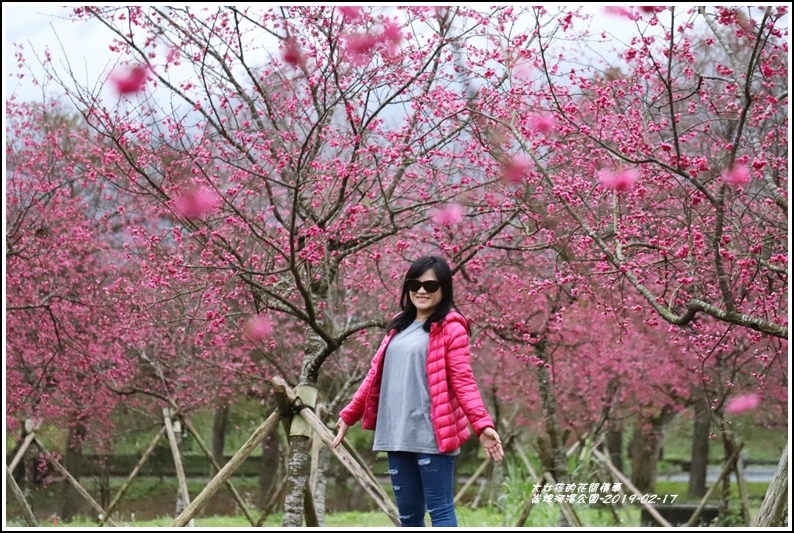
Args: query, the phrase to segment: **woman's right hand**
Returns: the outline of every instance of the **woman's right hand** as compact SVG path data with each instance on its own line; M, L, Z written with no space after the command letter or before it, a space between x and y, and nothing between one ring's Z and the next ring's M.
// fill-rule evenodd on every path
M337 434L333 441L332 446L333 448L337 448L344 438L349 428L348 424L345 423L340 417L336 424L337 430L338 428Z
M485 449L486 456L493 461L498 462L502 461L504 458L504 454L499 435L493 427L487 427L481 434L479 438Z

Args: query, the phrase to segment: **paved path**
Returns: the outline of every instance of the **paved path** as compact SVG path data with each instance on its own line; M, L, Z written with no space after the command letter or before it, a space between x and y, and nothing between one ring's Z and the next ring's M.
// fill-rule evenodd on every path
M746 465L743 471L745 481L750 482L771 482L774 476L777 467L773 465ZM667 481L678 481L689 482L689 472L679 472L670 474L659 474L656 479ZM714 465L708 467L706 483L711 483L715 482L722 470L722 466ZM735 476L731 474L732 480L735 480Z

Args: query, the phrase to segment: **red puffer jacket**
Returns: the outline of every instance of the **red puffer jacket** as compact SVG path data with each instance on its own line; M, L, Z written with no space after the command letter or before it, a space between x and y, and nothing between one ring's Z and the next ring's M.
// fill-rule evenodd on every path
M495 427L486 409L476 384L469 360L469 328L463 316L452 310L441 323L434 323L431 327L426 365L431 404L431 418L440 453L447 453L455 450L470 436L469 421L478 437L487 427ZM342 420L351 426L363 417L362 428L375 430L385 351L396 330L391 330L383 340L372 361L370 370L348 405L339 413Z

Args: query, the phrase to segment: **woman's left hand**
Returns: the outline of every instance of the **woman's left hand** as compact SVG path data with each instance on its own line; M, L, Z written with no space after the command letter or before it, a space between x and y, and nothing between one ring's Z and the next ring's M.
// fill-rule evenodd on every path
M502 461L504 457L504 453L502 447L500 437L494 428L488 427L480 434L479 438L484 448L488 458L496 462Z

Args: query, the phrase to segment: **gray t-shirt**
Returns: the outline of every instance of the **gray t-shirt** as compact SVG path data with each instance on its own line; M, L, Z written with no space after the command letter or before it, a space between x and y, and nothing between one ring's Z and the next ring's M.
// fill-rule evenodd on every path
M373 451L401 451L438 454L439 452L430 416L431 406L426 369L426 362L429 339L429 333L423 330L424 321L416 321L391 339L386 350L378 408Z

